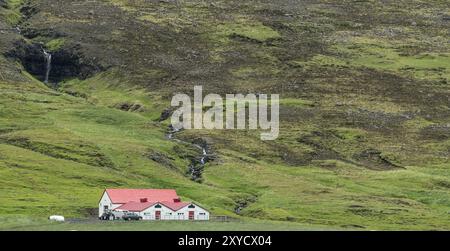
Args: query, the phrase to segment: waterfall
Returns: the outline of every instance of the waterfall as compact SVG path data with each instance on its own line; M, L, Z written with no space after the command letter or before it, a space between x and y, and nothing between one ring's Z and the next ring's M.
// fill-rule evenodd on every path
M212 160L211 158L212 156L210 152L208 155L208 147L206 143L198 144L193 143L185 141L175 138L175 134L181 131L181 130L175 128L174 126L170 125L169 128L168 134L166 135L168 139L182 144L188 144L192 146L202 150L202 155L191 159L191 162L188 167L188 171L187 173L191 176L191 180L200 183L202 182L202 173L206 163Z
M172 125L169 126L169 131L167 135L168 140L169 139L173 139L173 138L176 132L177 133L181 131L181 130L176 128Z
M49 79L49 76L51 68L52 55L43 49L43 52L45 57L46 63L46 67L45 78L44 83L48 83Z
M200 161L202 165L205 165L205 160L207 156L207 152L205 148L202 148L203 153L202 157Z

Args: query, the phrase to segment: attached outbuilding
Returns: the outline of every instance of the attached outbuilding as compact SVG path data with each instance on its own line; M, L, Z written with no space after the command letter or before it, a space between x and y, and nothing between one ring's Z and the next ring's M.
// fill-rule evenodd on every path
M210 214L206 209L192 202L182 202L175 190L171 189L106 189L101 198L99 204L99 217L108 212L116 212L120 214L128 212L132 212L137 214L142 217L143 220L209 220Z

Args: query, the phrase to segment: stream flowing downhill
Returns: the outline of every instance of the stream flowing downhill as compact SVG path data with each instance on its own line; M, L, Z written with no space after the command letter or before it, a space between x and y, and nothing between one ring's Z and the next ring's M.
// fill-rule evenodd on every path
M193 159L189 165L188 168L188 172L187 172L190 176L191 180L195 181L196 182L201 182L203 169L208 161L209 160L208 155L207 147L197 144L185 141L179 140L181 139L174 138L175 134L181 131L181 130L174 129L174 127L173 126L169 126L169 131L166 137L170 140L185 144L188 144L192 146L201 150L202 154L198 157Z
M204 165L205 165L205 159L206 161L207 153L206 148L202 147L202 157L200 161L201 164Z
M49 80L49 75L50 75L52 59L52 55L45 50L43 48L43 52L45 59L46 64L45 75L44 83L48 84Z

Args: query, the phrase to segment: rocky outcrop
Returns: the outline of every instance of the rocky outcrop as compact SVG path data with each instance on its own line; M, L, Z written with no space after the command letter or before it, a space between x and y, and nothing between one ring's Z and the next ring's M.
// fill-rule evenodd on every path
M177 169L176 165L172 162L175 160L173 157L168 156L165 154L157 151L151 150L148 154L148 158L149 158L157 163L158 163L170 169Z
M402 168L404 168L394 163L388 159L383 155L381 151L374 149L368 149L361 152L361 153L354 156L356 160L364 166L368 167L375 170L389 170L393 169Z
M103 67L97 65L94 60L83 54L79 45L69 45L51 53L52 55L52 60L51 71L49 75L49 82L56 83L68 78L76 78L85 79L103 70ZM46 65L47 63L46 58L43 52L45 46L35 43L30 43L24 40L16 41L14 48L5 55L10 58L19 60L27 72L34 76L41 81L45 81Z
M38 44L32 44L28 43L24 40L20 40L15 43L14 47L11 51L7 52L6 56L10 58L19 60L22 64L28 73L43 81L45 79L46 67L46 59L43 50L42 46Z

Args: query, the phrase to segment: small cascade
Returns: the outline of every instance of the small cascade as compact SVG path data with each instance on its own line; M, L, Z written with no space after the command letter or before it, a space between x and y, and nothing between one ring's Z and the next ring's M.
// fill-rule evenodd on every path
M168 134L165 136L170 140L185 144L188 144L202 151L202 154L199 156L191 159L191 163L188 167L188 171L187 173L193 181L201 183L202 181L202 173L204 169L206 164L210 161L214 159L214 157L211 152L209 154L208 151L209 148L205 142L198 144L180 140L175 137L175 134L182 130L177 130L174 126L170 125L169 127Z
M181 130L176 128L171 125L170 124L168 134L165 136L169 139L173 139L173 138L176 132L177 133L181 131Z
M200 162L202 165L205 165L206 161L205 161L207 156L207 152L205 148L202 148L202 152L203 154L201 159Z
M191 180L201 183L202 181L202 174L205 167L205 166L209 160L210 161L207 151L206 147L203 147L196 144L192 145L202 150L202 155L197 158L193 159L190 164L188 173L190 174L191 178Z
M46 65L46 69L44 83L48 83L49 79L49 76L51 69L52 55L45 50L43 48L44 57L45 55Z

